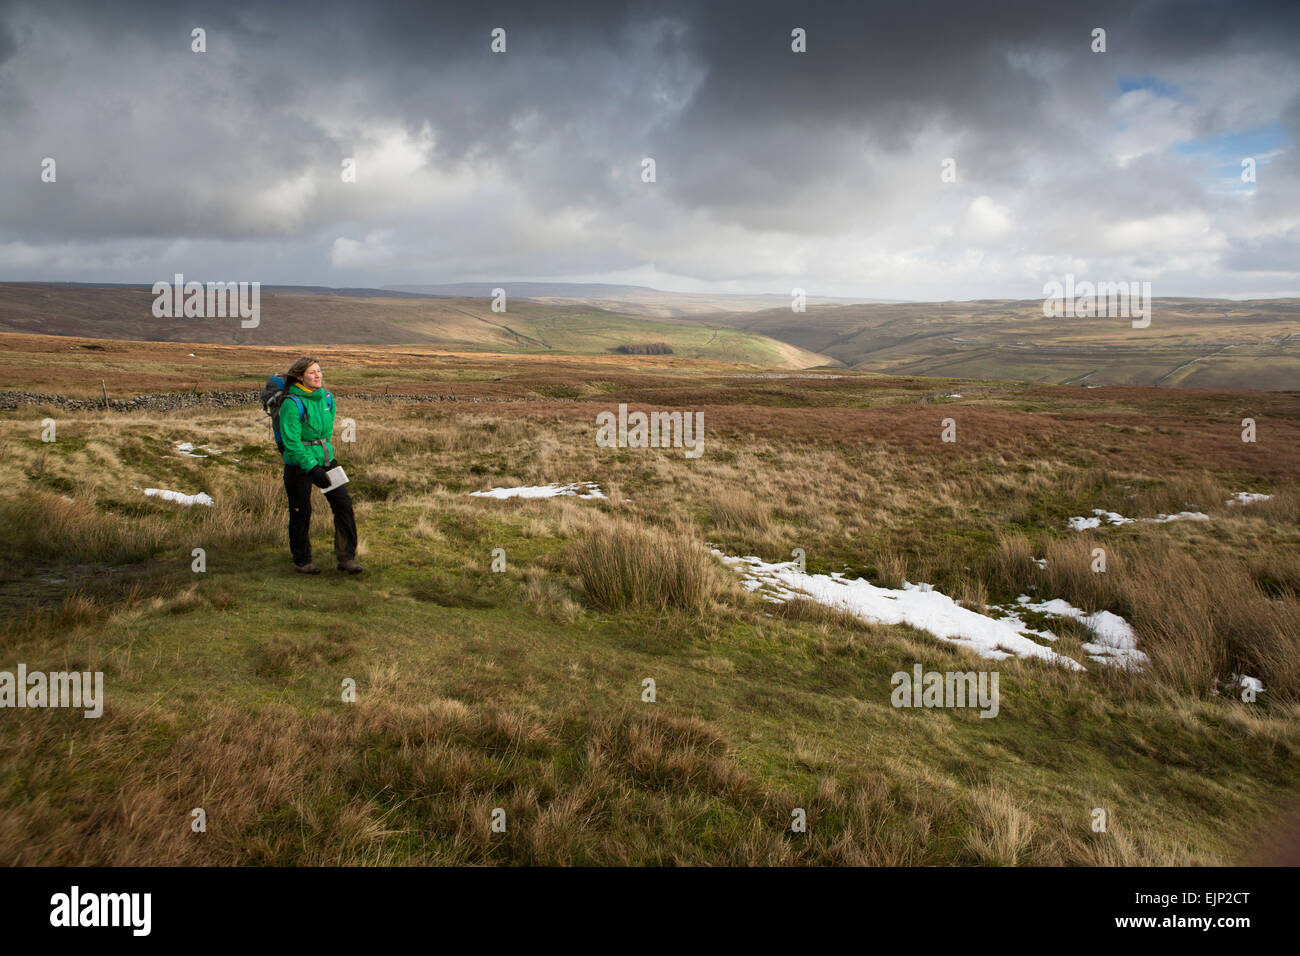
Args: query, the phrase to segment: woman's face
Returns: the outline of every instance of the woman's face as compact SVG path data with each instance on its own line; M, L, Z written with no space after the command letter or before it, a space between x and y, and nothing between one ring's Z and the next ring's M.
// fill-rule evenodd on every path
M322 386L323 382L323 375L319 363L313 363L303 372L303 380L306 385L314 389Z

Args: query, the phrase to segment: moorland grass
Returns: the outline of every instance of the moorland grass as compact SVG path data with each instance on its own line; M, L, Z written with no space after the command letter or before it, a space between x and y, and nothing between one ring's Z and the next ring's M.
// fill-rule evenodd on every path
M1236 862L1300 783L1297 496L1272 482L1277 462L1220 469L1131 454L1127 469L1114 469L1103 444L1072 459L1033 444L969 450L958 463L934 442L876 448L869 442L791 441L742 420L698 461L595 448L590 424L561 415L391 405L355 410L357 439L338 454L354 470L366 575L294 577L285 554L282 490L260 419L244 410L145 415L63 414L58 443L43 445L29 415L0 417L0 480L20 492L0 501L4 663L105 671L106 715L93 721L59 711L8 712L0 736L0 840L7 863L523 864L1211 864ZM880 627L803 599L775 606L743 591L707 548L781 561L803 547L811 570L849 572L888 586L926 579L973 607L1027 593L1126 616L1153 665L1139 674L1092 665L1080 674L1032 661L1001 661L1000 717L890 707L890 675L919 663L932 670L987 670L991 664L906 627ZM1068 532L1063 519L1101 506L1139 517L1191 505L1214 519ZM495 500L468 497L478 487L597 480L609 499ZM144 483L214 496L211 510L143 498ZM1268 690L1251 704L1215 683L1234 672L1260 677ZM1242 509L1222 504L1242 480L1277 497ZM163 458L183 439L225 450L209 459ZM314 538L327 551L330 511L317 497ZM1081 656L1079 627L1059 625L1059 650ZM190 831L191 808L208 810L207 833ZM206 548L208 571L191 571L192 548ZM1096 807L1112 820L1105 834L1090 828ZM341 700L343 679L356 680L356 703ZM790 830L794 810L806 812L808 832ZM498 807L507 814L504 834L490 827ZM642 699L646 677L658 687L654 703ZM1099 546L1108 570L1091 570Z

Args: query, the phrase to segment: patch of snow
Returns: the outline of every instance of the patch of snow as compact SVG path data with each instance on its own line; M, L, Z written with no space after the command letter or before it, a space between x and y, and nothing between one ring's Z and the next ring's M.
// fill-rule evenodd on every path
M513 488L496 488L486 491L471 492L470 496L487 497L500 499L515 498L546 498L560 496L574 496L585 499L602 499L607 498L595 482L578 482L566 485L554 484L542 486L528 486Z
M1233 498L1226 501L1226 504L1230 506L1243 506L1254 502L1270 500L1272 496L1266 494L1258 493L1238 492Z
M1095 636L1097 641L1082 644L1083 649L1089 654L1092 660L1127 668L1137 668L1149 662L1147 655L1137 649L1134 634L1130 625L1120 616L1104 610L1089 615L1060 598L1034 604L1028 595L1020 595L1017 599L1018 605L1025 610L1041 613L1049 616L1070 618L1081 621Z
M944 640L967 648L986 658L1002 660L1012 656L1035 657L1076 670L1085 669L1079 663L1040 644L1025 635L1023 625L1018 629L1019 620L996 619L961 606L951 598L933 589L932 585L904 583L902 590L877 587L862 579L846 579L841 573L813 574L799 571L797 562L769 564L754 556L733 557L714 548L712 553L741 574L748 591L762 591L766 599L780 603L795 597L806 597L818 603L843 609L865 620L885 624L907 624Z
M183 455L194 458L206 458L212 455L221 455L222 453L217 449L205 445L197 446L190 442L178 442L174 443L177 450ZM209 454L198 454L197 451L201 450Z
M1089 614L1061 599L1036 602L1027 595L1018 596L1016 605L984 607L1000 616L994 617L963 607L928 584L904 582L902 590L877 587L862 579L846 579L842 573L814 574L799 571L797 562L767 563L754 556L735 557L713 548L711 552L742 575L745 587L778 604L799 596L847 611L863 619L881 624L907 624L945 640L971 649L983 657L1000 660L1013 656L1035 657L1076 670L1086 669L1076 661L1041 644L1031 638L1055 642L1058 635L1029 627L1019 613L1034 612L1048 616L1079 620L1096 639L1080 645L1093 661L1136 671L1149 662L1148 656L1137 648L1134 632L1125 618L1105 610Z
M1176 514L1170 515L1161 514L1153 519L1138 519L1139 521L1156 522L1167 522L1177 520L1202 520L1206 521L1210 520L1210 516L1204 513L1183 511Z
M1129 519L1113 512L1108 512L1103 509L1094 509L1094 517L1071 517L1067 523L1068 527L1073 530L1086 530L1099 527L1103 518L1113 525L1132 523L1133 519Z
M196 357L195 354L196 353L189 353L188 357Z
M1163 523L1178 520L1210 520L1210 516L1200 512L1181 512L1172 515L1160 514L1154 518L1141 518L1137 519L1127 518L1115 512L1109 512L1104 509L1093 509L1094 517L1073 517L1067 520L1067 527L1072 530L1086 530L1100 527L1103 520L1112 525L1122 525L1136 522L1149 523Z
M1033 559L1035 564L1040 568L1046 568L1048 563L1046 558L1041 558L1039 559Z
M215 502L210 496L202 492L192 495L164 489L146 488L143 492L148 496L155 496L189 506L196 504L202 504L211 507Z

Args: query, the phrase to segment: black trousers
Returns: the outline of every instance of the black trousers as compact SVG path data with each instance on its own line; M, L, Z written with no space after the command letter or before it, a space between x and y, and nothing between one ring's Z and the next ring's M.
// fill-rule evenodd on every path
M309 532L312 511L311 494L314 487L307 472L295 465L285 464L284 469L284 482L289 504L289 540L294 563L298 565L311 563L312 556ZM325 495L333 512L335 533L334 538L334 550L338 562L355 559L358 540L357 531L348 485L345 484ZM338 465L334 460L327 467L332 468Z

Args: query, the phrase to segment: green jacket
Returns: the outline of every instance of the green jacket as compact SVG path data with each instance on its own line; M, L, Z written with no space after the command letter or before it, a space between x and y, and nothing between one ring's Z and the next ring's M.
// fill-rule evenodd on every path
M281 440L284 446L283 461L309 471L317 465L327 466L334 458L333 448L329 441L333 430L336 407L330 394L324 387L313 390L296 382L287 390L279 408ZM325 445L303 445L304 441L324 439ZM299 400L306 413L305 421L300 419Z

